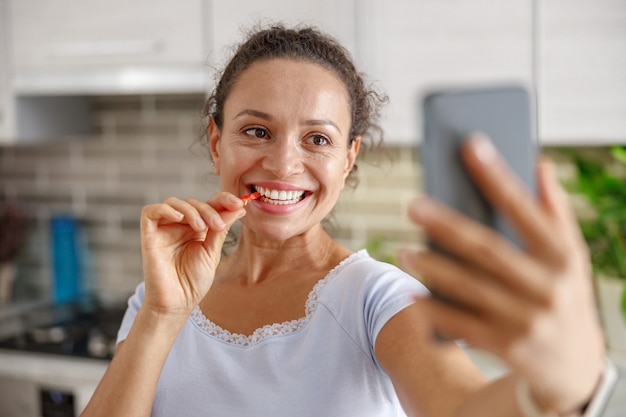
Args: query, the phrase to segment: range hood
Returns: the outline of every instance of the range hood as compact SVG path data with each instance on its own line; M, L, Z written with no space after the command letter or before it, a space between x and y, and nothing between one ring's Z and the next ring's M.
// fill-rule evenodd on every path
M194 93L207 94L210 85L208 68L196 66L134 67L80 71L76 70L21 73L13 77L11 107L13 116L10 130L0 140L0 144L18 143L23 144L60 140L70 137L85 137L93 133L93 117L91 109L91 97L101 95L178 94Z
M134 94L200 93L208 92L209 85L209 69L199 66L162 66L158 67L132 67L93 69L83 71L75 69L61 70L52 70L44 72L22 72L14 76L13 83L13 92L18 96L48 96Z
M124 0L112 0L105 2L86 2L82 0L65 0L61 2L42 2L38 0L0 0L0 145L49 140L71 136L89 135L91 128L89 105L93 96L108 95L170 94L207 93L210 85L210 60L214 46L212 40L212 27L206 24L212 21L210 2L199 0L133 0L132 5Z

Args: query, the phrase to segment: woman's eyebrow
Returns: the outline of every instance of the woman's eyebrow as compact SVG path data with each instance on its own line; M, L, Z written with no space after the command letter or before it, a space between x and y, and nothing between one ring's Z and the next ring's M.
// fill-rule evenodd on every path
M248 115L258 117L269 121L273 121L274 120L272 116L270 114L256 110L250 109L245 109L238 113L233 119L236 119L242 116Z
M305 125L314 126L321 126L321 125L334 127L341 135L341 130L336 123L331 120L327 119L311 119L305 121Z

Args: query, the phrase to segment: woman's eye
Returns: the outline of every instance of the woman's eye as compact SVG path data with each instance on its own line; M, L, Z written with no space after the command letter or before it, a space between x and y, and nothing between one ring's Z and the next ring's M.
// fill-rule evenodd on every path
M268 137L268 133L267 130L257 127L253 127L255 128L250 128L245 130L244 133L247 135L254 136L254 137L263 139Z
M318 146L323 146L328 144L330 142L329 141L325 136L319 135L312 135L309 140L312 144Z

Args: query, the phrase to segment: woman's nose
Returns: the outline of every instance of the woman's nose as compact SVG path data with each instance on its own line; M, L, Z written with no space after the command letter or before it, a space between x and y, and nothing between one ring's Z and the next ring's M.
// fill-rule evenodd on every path
M273 145L267 148L267 152L263 159L262 167L272 173L278 178L287 178L293 175L302 173L304 164L302 159L303 155L302 150L298 145L298 141L285 137L275 139Z

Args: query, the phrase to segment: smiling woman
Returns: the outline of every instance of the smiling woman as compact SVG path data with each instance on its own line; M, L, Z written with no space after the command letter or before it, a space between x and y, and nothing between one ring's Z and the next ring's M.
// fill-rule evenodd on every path
M351 115L350 102L343 83L334 73L317 64L285 58L256 61L240 73L223 106L223 122L221 126L214 122L222 117L211 117L209 128L209 138L215 173L219 175L222 190L238 195L262 188L264 197L250 205L243 220L242 239L257 238L285 241L297 235L322 233L321 222L333 208L356 159L361 139L357 136L350 140ZM329 239L317 240L334 247L334 242ZM286 199L287 193L297 193L297 198Z
M207 201L172 198L142 209L141 228L144 280L130 299L118 336L118 350L83 416L401 416L439 417L492 415L525 417L571 412L574 416L587 401L600 377L603 355L602 338L595 318L590 288L585 283L585 251L549 170L540 172L541 201L530 200L525 192L513 193L516 201L502 201L518 186L487 142L469 142L464 158L494 204L513 217L534 250L524 254L507 246L502 237L427 199L411 205L410 217L430 235L465 259L462 265L428 252L403 256L407 268L422 272L446 295L467 297L459 288L470 288L482 301L476 311L460 310L429 299L427 289L410 275L361 251L354 253L331 238L321 226L353 172L362 142L376 137L380 95L367 88L345 50L332 39L312 28L290 29L278 25L252 33L226 67L206 105L208 144L222 191ZM499 354L515 372L489 384L455 343L439 344L432 339L433 327ZM242 233L232 253L220 255L228 229L240 219ZM520 208L545 228L520 217Z

